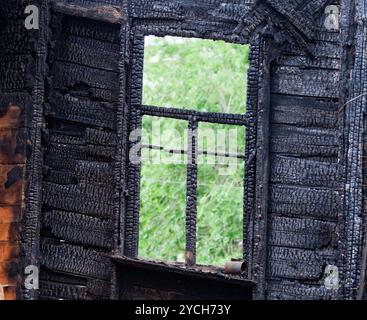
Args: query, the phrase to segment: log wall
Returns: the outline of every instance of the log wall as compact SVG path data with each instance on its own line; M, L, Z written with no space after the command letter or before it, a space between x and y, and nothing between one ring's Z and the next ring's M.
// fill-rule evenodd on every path
M66 15L55 13L52 20L52 49L49 53L50 78L44 113L46 122L46 129L44 133L43 202L41 217L41 247L42 261L40 289L40 299L108 299L110 295L110 285L112 268L110 258L114 243L115 225L115 203L120 199L115 193L114 170L114 159L117 140L116 131L116 105L119 95L118 61L119 61L120 26L87 19L79 19Z
M0 189L0 299L30 298L53 299L108 299L115 284L111 254L125 239L118 243L117 217L124 223L124 200L128 199L122 177L128 168L122 168L123 149L119 134L128 129L122 127L121 106L125 104L125 83L121 86L122 71L129 67L129 51L121 53L121 24L117 17L99 20L95 13L89 17L75 17L72 11L50 10L47 1L3 0L0 4ZM354 298L363 296L367 255L365 235L365 220L366 170L365 155L366 99L360 97L366 92L365 65L365 14L362 0L357 0L357 36L349 20L355 8L342 1L345 35L325 29L323 14L317 20L317 32L312 37L309 49L315 54L314 60L296 45L287 45L281 55L271 64L270 75L269 173L266 203L265 238L253 246L260 245L264 255L265 278L260 290L265 299L327 299ZM184 15L207 14L187 0L189 14L179 6L151 7L149 1L137 1L129 8L139 30L145 30L147 21L155 26L157 34L165 34L171 23L176 24L174 31L183 35L220 38L217 21L211 21L209 34L198 19L184 19ZM24 28L24 7L36 1L42 10L41 30L29 31ZM22 268L33 264L41 267L39 291L24 289ZM235 27L234 18L241 18L253 1L244 1L243 13L239 13L234 5L243 4L240 0L234 0L220 12L212 11ZM76 0L60 2L91 7L98 4L121 6L122 0ZM251 94L260 95L260 88L252 88ZM283 1L268 0L274 7ZM253 220L258 218L256 208L251 213ZM217 0L207 0L208 5L219 4ZM311 7L324 1L309 1ZM129 36L130 25L123 31Z
M27 160L33 156L32 152L37 143L32 134L32 124L34 120L33 107L36 101L37 73L36 68L40 57L36 55L40 45L37 41L40 39L38 30L26 30L24 26L25 17L24 12L25 7L36 1L18 0L16 1L1 1L0 6L0 111L0 299L14 299L21 297L21 287L22 271L24 260L20 258L26 244L22 234L22 222L29 213L24 203L26 185L30 180Z
M339 151L341 147L339 124L340 33L327 30L324 26L325 17L323 14L318 21L319 30L314 37L312 47L315 56L313 60L292 46L288 47L284 52L272 65L271 76L270 157L268 232L267 288L267 299L331 299L337 297L339 287L325 288L325 281L329 275L327 266L339 266L339 234L338 224L343 208L343 199Z

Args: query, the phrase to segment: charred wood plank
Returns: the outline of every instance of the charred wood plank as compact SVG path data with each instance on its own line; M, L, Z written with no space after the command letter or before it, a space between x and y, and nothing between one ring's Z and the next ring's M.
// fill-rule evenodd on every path
M118 56L119 48L116 44L89 39L71 36L66 36L64 39L60 40L60 43L53 54L54 54L56 61L63 61L100 69L117 72L119 55ZM99 57L105 57L102 59Z
M287 281L283 282L275 281L270 281L269 286L267 298L270 300L324 300L337 299L338 295L337 290L330 290L325 288L322 283L306 284L302 284L297 281Z
M31 57L28 55L21 55L19 56L12 56L10 57L4 56L0 58L0 73L3 75L0 79L0 92L16 92L25 91L33 87L34 81L33 73L31 68L34 64Z
M336 130L316 128L300 128L295 126L281 125L272 125L271 129L270 148L271 152L276 153L283 153L291 155L306 156L337 157L339 148L338 134Z
M271 182L274 183L303 186L336 188L340 186L340 167L338 163L331 163L281 156L273 156L271 160L272 165L271 176Z
M311 97L334 98L338 98L339 96L338 86L339 82L339 72L334 70L304 69L296 67L275 66L272 71L272 85L271 87L272 93L294 95L298 95Z
M64 96L56 93L50 97L51 105L46 106L45 114L49 117L61 120L69 121L86 125L99 127L112 129L116 129L116 121L114 118L114 107L112 103L92 101L87 99L74 97L68 94Z
M92 175L94 175L98 178L103 178L103 176L108 176L112 174L112 165L110 162L106 162L98 161L100 162L93 161L89 161L69 159L62 159L54 157L51 155L47 155L45 163L49 167L61 171L67 171L76 175L81 178L88 177L92 178Z
M102 218L113 218L113 199L112 201L113 192L107 188L103 188L90 185L88 186L64 185L59 185L52 183L44 183L43 202L49 206L56 208L56 209L70 211L97 217Z
M87 19L76 19L73 17L64 17L64 26L62 32L66 34L97 40L120 44L120 26L112 24L103 22L96 24L93 20Z
M43 254L41 260L43 267L53 270L72 274L106 280L110 278L111 272L111 261L108 253L100 250L91 249L73 245L65 244L56 244L48 243L48 241L44 240L41 245L41 250Z
M301 219L293 218L275 217L273 216L270 220L270 233L269 243L272 245L306 249L319 249L327 247L336 247L338 239L337 232L337 224L332 222L328 222L312 219Z
M70 185L81 184L88 184L105 185L107 188L113 184L114 178L112 168L109 168L108 171L98 171L94 174L93 170L89 172L87 168L82 169L81 173L77 173L78 169L76 165L72 172L54 169L49 167L44 167L44 175L43 179L47 182L52 182L58 184ZM60 159L56 159L62 166L63 164ZM52 163L52 159L49 159L50 163ZM98 163L97 162L96 167L97 168Z
M280 66L287 66L303 68L309 69L308 68L332 70L340 70L340 59L336 58L324 57L319 57L312 59L307 56L297 55L282 55L276 60L276 64Z
M312 49L316 59L321 58L327 58L340 59L340 57L339 42L334 42L324 41L323 39L320 41L314 41L316 42L309 44ZM287 47L286 46L284 53L285 54L290 54L300 56L304 56L305 54L303 50L296 46L292 45L291 45Z
M293 248L270 246L269 251L268 276L270 278L280 278L317 281L321 279L324 273L325 265L330 264L335 265L337 258L337 251L329 249L319 250L309 250Z
M109 299L110 295L110 282L102 280L71 275L69 274L54 272L50 272L49 270L43 269L40 275L40 289L42 292L41 296L48 297L70 299L76 300L81 299L81 297L71 298L70 293L74 292L76 288L85 288L84 293L85 291L85 299ZM60 286L66 285L69 289L71 286L72 291L65 295L61 293L69 292ZM43 286L46 286L47 291L43 290ZM61 297L61 295L65 297Z
M86 142L90 144L96 145L111 146L116 146L117 144L117 137L116 133L112 133L112 132L95 129L91 128L87 128L86 133Z
M118 74L114 72L92 68L71 63L65 62L57 62L53 65L52 74L54 75L53 84L54 87L60 89L72 89L77 86L86 85L84 86L111 91L118 91Z
M336 221L338 216L342 210L342 199L338 191L330 189L314 188L293 186L271 185L270 190L270 212L290 217L314 217L320 219L332 221Z
M295 125L302 127L332 128L336 129L338 120L339 106L337 100L331 99L321 99L299 96L274 95L273 93L271 100L272 104L271 123Z
M53 210L43 214L43 226L50 229L52 234L56 237L67 241L73 243L88 245L109 249L111 249L113 244L111 235L114 230L114 223L110 220L104 220L76 213Z
M44 297L51 297L59 299L78 300L87 300L87 289L85 286L77 285L73 285L62 283L58 283L46 281L40 281L40 290L39 294Z
M75 4L67 4L60 2L52 1L52 8L57 12L71 16L75 16L79 18L85 18L113 24L117 24L121 25L126 19L122 12L121 8L117 7L104 5L89 6L83 6Z

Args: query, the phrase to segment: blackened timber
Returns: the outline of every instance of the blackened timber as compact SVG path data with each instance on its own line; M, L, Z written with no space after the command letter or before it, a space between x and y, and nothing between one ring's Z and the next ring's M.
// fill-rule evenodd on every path
M325 288L320 281L316 281L310 284L301 284L298 280L290 281L280 281L271 280L269 283L269 291L268 298L271 300L324 300L337 299L338 295L338 290Z
M45 281L41 280L40 285L40 296L45 298L46 297L53 297L58 299L67 300L87 300L87 288L86 286L61 283Z
M66 4L54 1L52 1L52 8L57 12L71 16L75 16L79 18L87 18L92 20L105 22L113 24L119 24L119 25L123 23L125 19L120 7L109 6L105 5L105 6L101 5L93 7L86 7L78 5L72 4Z
M217 152L206 150L201 150L201 149L197 151L199 155L207 155L219 157L233 158L244 159L245 157L244 155L237 153L229 153ZM143 150L144 148L153 150L157 150L164 151L171 154L187 154L187 150L183 149L178 149L166 148L162 146L154 145L148 144L150 145L143 144L142 146Z
M355 11L350 18L356 25L355 36L353 40L355 47L355 57L352 70L352 79L347 90L349 91L347 106L342 110L345 111L347 131L345 145L346 162L345 207L345 239L345 248L346 250L343 263L346 275L343 297L351 299L362 298L366 282L366 272L361 270L367 266L365 265L367 256L363 254L363 246L367 246L365 209L362 196L363 192L363 156L365 156L363 149L363 140L364 128L363 124L366 110L367 74L367 67L366 63L367 59L367 9L364 1L359 0L350 5L355 6Z
M112 91L118 91L117 82L117 73L104 70L100 70L71 63L65 62L55 62L52 72L54 73L54 87L59 89L68 88L72 88L77 85L81 83L94 88L102 89Z
M86 186L70 185L60 185L48 182L43 184L44 188L43 199L44 203L52 207L62 210L76 212L102 218L111 218L113 204L112 191L107 189L91 185Z
M300 96L293 96L272 94L271 101L272 105L271 120L272 123L293 125L297 125L298 127L327 128L337 128L339 109L338 101L334 99L323 99Z
M32 90L32 98L33 102L29 138L31 142L30 150L26 166L27 187L25 193L25 199L22 226L22 248L24 255L22 261L22 268L29 266L35 266L40 270L40 234L41 226L40 215L42 204L42 169L43 163L42 142L43 108L45 101L46 92L47 62L49 31L47 27L50 19L49 12L49 5L47 1L38 1L37 5L39 9L39 30L32 30L38 33L34 55L35 59L34 74L35 81ZM38 291L33 287L29 287L23 286L23 298L32 300L37 299ZM23 282L27 278L24 272L21 277L24 277Z
M70 294L77 288L83 288L83 292L85 292L85 298L89 300L90 299L108 299L110 295L110 282L103 280L91 278L84 276L73 275L69 273L57 272L43 269L40 275L40 290L42 291L41 295L46 298L52 297L60 299L63 293L67 293L63 299L71 299ZM59 287L64 285L72 287L72 291L66 291L61 287ZM46 286L46 290L42 290L44 285ZM75 299L81 299L80 297Z
M208 122L224 124L237 125L245 125L249 124L248 116L244 115L240 115L219 113L203 112L199 112L194 110L184 109L186 108L181 109L168 107L142 106L141 110L144 115L148 115L152 116L173 118L177 119L190 120L193 116L199 122Z
M272 156L271 164L272 162L271 181L273 183L285 184L292 185L336 188L341 186L340 177L340 166L336 163L323 162L276 155L277 156Z
M312 217L328 221L337 221L338 216L342 211L342 199L337 191L329 188L315 188L295 186L276 185L272 184L270 187L270 212L287 217L294 217L303 218Z
M248 278L252 280L254 266L253 257L254 225L255 216L247 213L251 212L255 212L256 186L257 188L256 173L256 157L257 135L257 120L259 85L260 78L259 77L261 64L260 57L262 44L258 36L251 41L250 59L250 64L248 72L247 110L247 114L252 115L253 120L250 125L246 127L245 163L244 184L244 208L243 212L244 216L243 233L243 255L248 263Z
M268 260L268 246L263 244L268 242L268 223L269 187L270 161L269 157L270 147L270 130L269 126L270 120L270 113L271 97L270 86L271 82L270 75L270 68L271 62L268 55L273 47L262 38L260 36L258 39L260 47L259 62L261 66L258 78L258 91L259 89L257 104L257 132L256 141L257 145L256 156L256 187L254 216L253 251L252 257L253 269L253 278L258 283L253 297L258 300L264 299L266 294L266 272Z
M337 224L334 222L329 222L312 219L305 219L277 217L273 216L270 220L269 233L269 241L270 245L308 249L318 249L326 247L336 247L338 239L337 234Z
M125 43L125 49L130 53L126 56L126 60L129 64L127 71L126 86L127 91L126 102L126 121L127 129L125 139L126 139L124 155L126 163L125 180L123 192L125 198L123 201L126 206L124 209L123 234L122 242L124 245L123 252L123 256L134 257L138 256L139 236L140 191L141 171L141 150L137 150L138 152L132 157L130 148L141 143L141 136L137 133L142 127L142 113L140 109L136 107L142 104L144 65L144 36L132 33L135 37L130 41ZM131 141L131 133L133 133L134 141Z
M339 92L338 93L339 72L335 70L304 69L296 68L298 67L275 66L273 72L271 93L294 95L299 95L313 97L334 98L338 98Z
M69 94L63 95L56 93L50 97L50 105L46 105L45 113L49 117L70 122L79 123L87 125L111 129L115 129L115 122L113 116L114 107L112 103L101 101L93 101L86 98L76 97Z
M52 244L44 240L41 246L43 255L42 258L42 265L49 269L67 273L101 279L109 279L111 271L111 261L108 253L100 250L93 249L67 244Z
M104 220L97 218L83 215L76 213L53 210L43 214L43 226L50 229L54 236L68 241L74 243L82 244L104 248L111 249L112 247L112 240L111 235L113 231L113 222L110 220Z
M277 59L277 64L284 66L298 67L309 68L313 68L331 70L340 70L340 58L319 57L312 59L307 56L295 55L283 55Z
M197 164L198 154L198 124L195 118L191 118L189 122L188 145L188 154L187 177L186 209L186 248L185 261L188 266L194 265L196 262L196 242L197 234L196 236L197 228L197 180L198 168Z
M271 246L269 248L269 254L268 277L273 279L276 278L280 278L317 281L322 278L326 264L335 265L337 258L337 250L330 249L310 250L294 248Z
M276 125L274 124L271 129L271 152L305 156L335 157L336 159L339 150L338 135L336 130L319 128L300 128L296 126L282 125Z
M86 38L113 43L118 45L120 41L119 36L119 26L117 25L101 22L97 24L92 21L94 20L86 19L75 19L75 17L69 17L65 16L63 19L64 23L63 33Z
M116 72L116 66L118 59L118 45L106 42L83 38L70 35L64 35L64 41L69 45L63 46L58 46L54 52L55 60L60 61L69 62L85 66ZM104 59L100 59L100 57L104 57Z

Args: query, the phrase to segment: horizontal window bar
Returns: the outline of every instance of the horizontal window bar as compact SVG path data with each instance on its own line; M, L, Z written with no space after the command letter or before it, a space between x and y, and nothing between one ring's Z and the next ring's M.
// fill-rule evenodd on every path
M180 119L185 120L189 120L193 117L195 117L197 122L204 122L224 124L235 125L241 125L246 126L250 123L247 115L228 114L220 113L200 112L192 110L173 108L150 106L142 105L140 109L143 115L147 115L161 117Z
M204 150L198 150L198 154L201 155L206 155L219 157L232 158L245 159L245 156L237 153L226 153L216 152ZM166 148L162 146L148 144L144 144L143 143L142 148L156 150L164 151L173 154L187 154L187 150Z

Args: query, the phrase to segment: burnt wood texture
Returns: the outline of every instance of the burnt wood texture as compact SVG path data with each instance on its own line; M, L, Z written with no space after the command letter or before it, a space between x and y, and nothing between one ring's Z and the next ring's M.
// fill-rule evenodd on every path
M13 299L22 297L32 299L35 295L35 290L28 290L21 285L24 267L28 265L33 265L37 266L39 254L38 250L39 228L38 221L40 205L41 157L41 141L40 136L42 113L42 107L44 96L45 54L46 41L44 32L37 30L26 30L24 26L25 15L24 11L27 5L34 4L41 9L40 22L46 25L47 13L47 3L40 1L16 0L18 1L1 1L0 6L0 70L1 74L0 87L0 131L1 135L0 152L0 299Z
M0 299L142 299L220 298L251 299L361 299L366 297L366 263L367 259L366 220L366 187L367 23L366 0L173 0L52 0L2 0L0 4L0 199ZM188 142L192 162L188 164L186 216L186 266L138 260L140 188L140 165L129 161L129 134L140 127L143 114L187 120L190 129L195 129L200 121L241 125L246 127L243 252L248 272L241 278L226 277L221 270L203 269L195 265L196 237L196 189L197 179L195 130L191 131ZM144 39L146 35L193 37L251 45L246 115L227 115L142 105L142 88L144 61ZM35 4L40 12L40 30L27 30L24 26L25 6ZM30 265L40 269L39 289L28 286L24 269ZM337 28L330 28L326 23L332 13L339 21ZM159 273L166 281L158 281Z
M106 19L104 14L99 16L89 8L82 10L81 16L76 19L74 15L78 7L66 7L59 4L52 7L50 50L48 54L48 88L44 112L46 125L43 135L44 146L43 181L43 202L41 218L41 265L40 298L47 299L61 298L66 299L108 299L110 295L110 284L112 268L110 257L114 244L116 213L119 197L115 179L115 154L118 141L117 126L117 115L119 96L120 23Z

